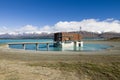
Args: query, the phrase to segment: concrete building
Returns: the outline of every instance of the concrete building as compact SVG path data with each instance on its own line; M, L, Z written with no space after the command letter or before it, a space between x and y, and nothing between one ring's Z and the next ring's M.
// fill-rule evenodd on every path
M80 34L76 33L75 33L61 32L59 33L55 33L54 36L54 40L56 43L55 42L54 46L59 47L61 47L63 50L69 48L73 48L73 50L77 50L78 47L83 47L83 42L80 40L82 40L82 36Z
M63 32L59 33L55 33L54 36L54 41L58 42L58 41L62 42L69 41L81 41L82 37L80 34L76 33L70 33L66 32Z

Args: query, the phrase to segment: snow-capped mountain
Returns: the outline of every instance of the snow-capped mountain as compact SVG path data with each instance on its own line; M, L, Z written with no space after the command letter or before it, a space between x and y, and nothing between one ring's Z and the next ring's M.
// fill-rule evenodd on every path
M34 32L29 33L31 32L17 33L13 32L15 33L10 33L0 34L0 38L2 39L3 38L7 39L10 38L15 38L13 39L17 38L22 39L27 39L25 38L29 39L33 39L46 38L54 38L54 33L38 32L40 33ZM81 34L83 38L109 38L116 37L120 37L120 33L110 32L102 32L104 33L93 32L81 31L80 34ZM80 32L75 32L78 33Z

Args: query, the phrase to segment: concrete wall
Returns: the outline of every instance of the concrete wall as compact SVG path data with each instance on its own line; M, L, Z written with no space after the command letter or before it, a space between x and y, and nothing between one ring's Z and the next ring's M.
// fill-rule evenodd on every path
M60 42L56 43L56 47L58 47L62 48L62 50L68 49L71 48L74 50L77 50L79 46L80 47L83 47L83 43L84 42L80 41L81 42L77 41L72 42L74 41L70 42Z

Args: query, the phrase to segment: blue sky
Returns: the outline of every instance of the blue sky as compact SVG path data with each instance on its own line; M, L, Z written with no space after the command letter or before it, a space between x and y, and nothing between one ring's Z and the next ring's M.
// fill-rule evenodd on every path
M60 22L60 21L65 22L67 21L68 22L74 21L79 22L84 20L85 19L95 19L97 22L97 20L102 21L109 19L116 20L119 22L120 18L120 0L0 0L0 27L5 28L16 28L14 29L21 28L27 26L29 26L37 28L41 28L45 27L46 29L46 25L50 27L51 26L53 26ZM31 27L27 27L29 28Z

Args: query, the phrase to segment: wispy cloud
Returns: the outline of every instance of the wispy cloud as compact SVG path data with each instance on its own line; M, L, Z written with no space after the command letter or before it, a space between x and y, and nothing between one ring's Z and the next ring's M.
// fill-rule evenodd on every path
M73 31L79 31L81 25L82 29L82 30L86 31L99 32L116 32L120 33L120 20L114 20L113 18L109 18L111 19L108 19L101 21L97 19L86 19L79 21L68 21L70 22L66 21L60 21L55 24L52 26L47 25L42 27L35 26L31 25L27 25L22 27L21 28L12 30L7 28L8 27L4 27L0 28L0 32L3 33L24 33L24 32L28 33L32 33L36 32L37 33L46 32L50 33L53 32L68 31L66 32Z

